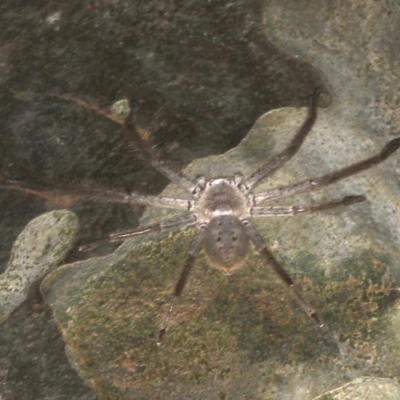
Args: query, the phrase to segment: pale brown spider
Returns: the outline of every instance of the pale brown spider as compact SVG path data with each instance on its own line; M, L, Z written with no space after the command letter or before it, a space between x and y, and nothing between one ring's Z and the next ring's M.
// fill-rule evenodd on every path
M349 196L326 203L313 205L291 206L261 206L268 201L304 192L316 190L367 169L384 161L400 147L400 138L396 138L387 143L379 153L372 157L321 176L257 193L252 192L261 181L283 166L286 162L296 154L315 122L317 115L317 101L320 93L317 88L310 94L308 112L304 122L287 147L246 178L239 175L232 177L220 177L206 181L203 177L194 182L182 173L170 168L146 142L135 128L131 114L123 122L110 114L73 96L55 95L60 98L70 100L93 110L119 124L128 143L140 152L141 156L156 169L189 194L193 199L187 200L89 188L47 187L22 180L6 179L2 181L2 185L43 196L50 192L52 196L65 194L75 197L88 197L131 204L137 204L190 212L190 216L171 219L157 224L112 234L105 240L82 246L80 250L87 250L109 241L114 242L123 241L139 235L191 225L198 225L198 231L191 245L174 290L169 308L159 333L157 343L162 344L177 299L182 293L198 253L203 247L211 265L228 275L245 263L250 241L257 248L267 264L271 266L285 284L290 288L298 302L319 327L324 327L324 322L294 283L292 279L269 250L260 234L251 225L250 220L255 217L276 216L284 216L326 210L341 206L346 206L367 200L364 196Z

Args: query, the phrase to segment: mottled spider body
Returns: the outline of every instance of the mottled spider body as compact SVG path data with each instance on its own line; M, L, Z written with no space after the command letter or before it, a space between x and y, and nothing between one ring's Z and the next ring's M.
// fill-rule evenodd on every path
M204 248L211 265L219 269L224 273L229 275L236 269L242 266L246 260L249 246L249 239L241 220L250 216L251 210L251 199L247 197L240 187L241 177L237 176L232 178L224 178L214 179L207 182L198 200L193 209L199 223L206 224L206 231L204 241Z
M263 238L251 225L251 219L258 217L283 216L326 210L361 202L366 200L363 195L348 196L325 203L313 205L279 206L264 206L266 202L304 192L316 190L379 164L386 159L400 147L400 138L393 139L377 154L371 157L324 175L306 179L296 183L253 193L254 188L283 165L296 154L317 118L317 100L319 96L319 90L314 90L310 97L307 117L286 148L280 153L273 157L248 177L245 178L238 174L231 178L217 177L206 182L203 177L194 182L184 174L169 167L148 144L139 133L140 129L136 127L131 114L123 121L100 109L76 97L64 95L56 95L55 97L76 102L119 124L123 135L129 145L138 150L142 158L191 196L191 200L146 195L82 187L48 187L23 180L9 179L0 182L4 186L46 197L57 195L68 195L76 198L89 197L102 200L133 204L138 204L189 212L189 216L178 217L149 226L112 234L107 239L87 245L81 246L82 250L89 249L105 242L119 242L139 235L191 225L198 225L198 231L191 245L174 290L171 303L158 337L159 345L163 340L177 299L182 293L198 253L203 247L212 265L228 275L245 263L250 243L258 250L267 265L273 268L283 282L289 287L299 304L318 326L323 327L324 323L296 286L292 279L268 249Z
M207 182L204 189L201 194L196 206L193 210L199 214L199 222L210 222L211 219L224 215L232 215L241 218L250 216L249 211L250 205L245 193L241 190L240 185L241 180L239 176L236 176L232 178L223 178L213 179Z

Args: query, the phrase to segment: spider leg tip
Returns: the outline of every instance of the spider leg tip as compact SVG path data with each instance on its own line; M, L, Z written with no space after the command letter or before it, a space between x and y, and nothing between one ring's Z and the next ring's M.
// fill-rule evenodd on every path
M400 147L400 137L398 137L394 139L389 142L389 143L393 143L391 144L398 147L396 148Z
M318 86L316 86L311 92L309 96L309 100L310 104L315 104L319 98L321 94L321 88Z
M351 196L346 196L343 200L343 204L346 205L350 205L355 203L359 203L365 201L366 201L366 197L363 195L355 195Z
M164 328L160 330L159 333L157 340L157 346L161 346L164 340L165 335L166 333L166 329Z
M388 157L398 149L400 148L400 137L396 138L391 140L391 141L386 144L381 153L382 158L386 158Z

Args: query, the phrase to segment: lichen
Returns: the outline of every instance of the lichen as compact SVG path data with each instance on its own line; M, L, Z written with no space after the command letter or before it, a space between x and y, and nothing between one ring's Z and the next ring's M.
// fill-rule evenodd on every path
M31 221L19 235L13 246L10 259L5 272L0 277L0 322L5 320L26 298L28 290L32 283L40 279L47 273L60 264L71 247L73 243L78 226L77 218L73 213L67 210L55 211L40 216Z

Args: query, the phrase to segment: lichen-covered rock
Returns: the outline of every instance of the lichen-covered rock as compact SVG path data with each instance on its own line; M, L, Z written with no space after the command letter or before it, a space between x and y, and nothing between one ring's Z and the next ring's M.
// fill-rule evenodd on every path
M164 346L158 347L156 343L157 333L169 304L169 299L194 236L196 227L142 237L126 243L109 256L63 266L48 275L41 285L42 292L51 306L68 347L69 358L81 377L104 399L170 399L205 398L209 399L280 398L278 392L289 398L310 399L321 393L346 383L348 376L366 375L378 370L383 376L391 376L399 370L400 362L394 350L400 341L396 323L397 310L391 303L393 276L399 267L399 250L387 232L400 226L400 216L396 209L400 195L393 169L394 157L379 167L316 192L285 199L279 204L311 204L358 194L367 195L367 202L325 212L290 217L258 218L254 223L273 253L295 280L338 338L338 348L331 346L317 326L298 308L289 291L253 249L244 267L228 277L209 266L203 254L199 256L174 316ZM336 123L335 114L331 109L321 112L314 130L297 155L256 191L313 177L362 159L380 151L384 143L374 143L361 132ZM246 177L268 157L280 151L288 142L304 118L304 109L282 109L268 113L260 119L239 146L225 154L195 161L184 171L192 178L200 174L207 178L232 175L240 170ZM142 217L145 225L172 215L172 211L151 209ZM168 196L183 197L182 191L171 185L163 193Z
M32 283L41 278L47 273L62 262L66 254L70 249L73 243L78 227L77 217L71 212L67 210L59 210L44 214L32 220L20 234L15 242L13 246L9 263L5 272L0 277L0 322L6 319L26 298L28 290Z

